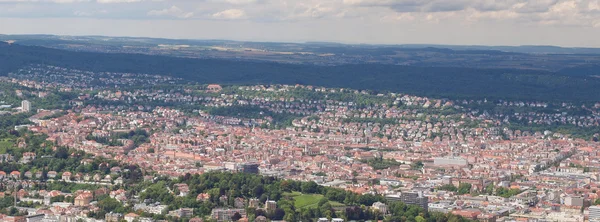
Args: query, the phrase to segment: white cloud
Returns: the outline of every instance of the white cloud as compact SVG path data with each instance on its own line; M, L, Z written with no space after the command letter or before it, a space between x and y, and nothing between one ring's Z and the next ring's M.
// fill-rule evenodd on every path
M92 0L0 0L0 3L56 3L61 4L70 3L89 2Z
M142 2L142 0L97 0L97 2L103 4L120 3L131 3Z
M148 12L147 14L151 16L170 16L180 18L190 18L194 16L194 13L192 12L186 12L176 6L172 6L172 7L160 10L153 10Z
M240 5L251 4L259 2L259 0L219 0L221 1L223 1L230 4ZM216 2L220 1L218 0L216 0Z
M561 36L565 39L572 38L564 35L600 31L600 0L0 0L0 27L4 28L3 18L73 18L73 20L94 19L118 19L118 21L133 20L154 23L163 20L198 22L216 22L222 25L224 19L229 24L255 24L255 28L276 26L288 34L312 40L309 36L319 36L326 41L329 35L337 35L336 29L348 30L341 39L356 39L360 42L368 42L389 39L399 39L418 34L417 41L426 41L427 37L448 39L436 33L460 33L454 35L455 43L469 38L475 27L481 27L480 36L485 39L497 37L497 41L502 42L511 35L512 29L517 40L530 38L534 41L543 41L551 36ZM534 28L545 29L544 35L533 33ZM174 34L192 32L191 30L183 29ZM307 26L297 26L292 30L292 24L304 24ZM325 31L335 32L327 35L318 33ZM100 10L110 10L110 13L99 13ZM354 28L358 22L365 26ZM502 32L498 31L500 26L505 26ZM596 41L588 44L600 44ZM528 36L539 36L534 39ZM255 38L261 37L260 32ZM226 29L225 33L232 32ZM315 27L328 27L320 29ZM279 31L273 35L278 36ZM240 34L236 32L233 37Z
M228 20L240 19L244 17L245 17L246 14L245 11L238 9L228 9L212 14L213 19L214 18L221 19L230 19Z

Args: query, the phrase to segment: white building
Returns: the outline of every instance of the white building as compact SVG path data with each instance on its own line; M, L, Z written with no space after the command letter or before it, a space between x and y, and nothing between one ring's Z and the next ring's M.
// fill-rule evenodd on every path
M383 214L387 214L388 210L388 208L386 204L379 202L375 202L372 206L373 209L378 211L382 213Z
M592 222L600 222L600 206L593 206L589 207L589 221Z
M434 158L434 165L438 166L443 165L449 165L466 166L468 163L466 159L458 157L441 157L437 158Z
M23 100L21 106L23 112L30 112L31 110L31 103L27 100Z

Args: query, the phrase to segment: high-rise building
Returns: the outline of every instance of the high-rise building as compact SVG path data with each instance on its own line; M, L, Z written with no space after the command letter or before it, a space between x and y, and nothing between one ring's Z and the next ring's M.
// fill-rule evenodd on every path
M21 107L23 112L30 112L31 110L31 103L27 100L23 100L22 103Z
M428 197L424 196L422 192L402 192L401 194L397 195L386 195L386 199L389 201L399 201L404 203L408 205L416 205L422 208L427 211L428 209Z
M593 206L589 207L589 221L592 222L600 222L600 206Z

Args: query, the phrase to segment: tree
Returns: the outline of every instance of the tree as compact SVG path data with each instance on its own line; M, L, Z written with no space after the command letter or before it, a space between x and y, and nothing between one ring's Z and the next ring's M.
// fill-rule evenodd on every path
M494 186L491 182L490 184L486 186L485 191L486 194L491 195L493 194L494 190Z
M452 184L447 184L443 185L438 188L439 190L443 190L447 191L456 192L457 190L457 188Z
M233 216L231 218L232 221L237 221L243 217L237 212L235 212Z
M462 195L465 194L470 193L472 186L471 184L467 183L461 183L458 188L458 194Z
M317 184L313 181L309 181L311 182L303 183L301 186L302 192L307 194L316 193L317 191L318 184Z
M9 211L9 215L14 216L18 214L19 212L17 208L13 207L11 207Z
M411 164L411 169L416 170L420 170L422 169L424 165L422 161L417 161Z
M283 209L279 208L275 209L273 213L270 215L270 219L273 220L281 220L283 219L285 215L285 211Z

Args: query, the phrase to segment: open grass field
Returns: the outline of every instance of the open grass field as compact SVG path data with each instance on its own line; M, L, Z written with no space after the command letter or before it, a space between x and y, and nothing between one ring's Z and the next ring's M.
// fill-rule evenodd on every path
M320 194L303 194L299 192L293 192L291 193L285 193L284 196L292 197L294 200L294 205L296 209L305 208L314 208L318 207L319 200L320 202L324 197L324 196ZM337 202L333 201L329 201L330 204L334 207L344 206L344 204Z

